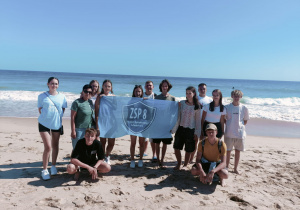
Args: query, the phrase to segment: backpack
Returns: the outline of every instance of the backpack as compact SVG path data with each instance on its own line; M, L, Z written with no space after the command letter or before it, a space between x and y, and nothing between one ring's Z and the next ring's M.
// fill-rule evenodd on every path
M223 143L223 141L219 139L218 146L219 153L221 154L221 150ZM204 154L204 150L205 140L206 139L202 140L202 156Z

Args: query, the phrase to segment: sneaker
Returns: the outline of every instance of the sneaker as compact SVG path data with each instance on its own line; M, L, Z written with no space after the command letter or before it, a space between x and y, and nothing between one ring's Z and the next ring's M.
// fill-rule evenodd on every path
M50 171L52 176L53 175L57 175L57 170L55 166L56 165L52 165Z
M50 175L47 169L43 170L42 169L41 175L43 180L49 180L50 179Z
M139 160L138 163L138 167L141 167L139 168L143 167L143 160Z
M130 164L130 168L135 168L135 161L133 159Z
M110 160L110 156L106 156L108 157L105 157L105 162L110 165L111 165Z

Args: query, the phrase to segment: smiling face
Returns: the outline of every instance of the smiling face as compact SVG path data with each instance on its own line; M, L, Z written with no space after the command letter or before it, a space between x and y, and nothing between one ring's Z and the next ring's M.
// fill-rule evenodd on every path
M215 139L217 135L217 130L208 129L207 131L206 129L206 135L207 135L209 139Z
M214 102L217 103L219 103L220 98L220 94L217 92L213 92L212 94Z
M47 85L50 91L56 91L59 85L59 83L57 79L53 79L48 83L47 84Z
M169 87L167 82L164 82L161 87L162 91L163 94L167 94L168 93L168 89Z
M92 145L96 137L97 136L93 133L86 133L85 135L86 145Z
M88 89L84 89L82 92L82 96L83 100L87 101L87 100L91 98L92 93L92 89L91 88L87 88Z
M137 97L142 97L142 95L143 93L141 88L136 88L134 91L134 96Z
M145 88L147 96L148 95L152 94L152 92L154 88L153 83L151 82L147 83L146 82Z
M195 94L194 94L192 90L186 90L186 97L188 101L192 101Z
M206 95L207 89L205 85L200 85L202 86L199 86L198 90L199 94L201 97L205 97Z
M109 82L105 82L102 87L105 95L107 95L111 92L112 88L112 84Z
M93 95L97 93L99 89L100 88L98 83L97 82L93 82L91 85L93 93Z

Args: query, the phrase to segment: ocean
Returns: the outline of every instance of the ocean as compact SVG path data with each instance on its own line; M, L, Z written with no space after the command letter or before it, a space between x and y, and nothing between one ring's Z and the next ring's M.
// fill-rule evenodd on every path
M66 95L68 106L64 115L65 119L70 117L70 107L73 101L79 97L83 85L88 83L94 79L98 80L101 86L103 80L108 79L112 80L114 94L118 96L124 96L131 97L134 85L140 85L144 86L146 80L151 80L154 84L154 92L159 94L159 83L164 79L168 79L173 86L169 93L175 96L177 100L181 100L185 99L185 90L187 86L193 86L198 89L198 83L207 83L207 95L211 96L213 89L220 89L223 95L223 105L227 104L231 102L230 94L233 89L240 89L244 94L241 102L248 107L251 118L257 118L300 123L300 82L280 81L252 80L226 79L193 78L181 77L140 76L132 75L120 75L102 74L80 73L46 72L30 71L0 70L0 116L11 117L38 117L37 100L38 95L43 92L48 90L47 81L49 77L54 76L58 78L60 83L58 91Z

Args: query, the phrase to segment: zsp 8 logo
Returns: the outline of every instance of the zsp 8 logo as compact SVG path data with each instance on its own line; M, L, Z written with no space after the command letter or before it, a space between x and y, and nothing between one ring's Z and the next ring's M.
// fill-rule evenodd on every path
M131 104L125 105L122 108L122 115L123 121L127 128L129 130L134 133L140 133L144 131L149 128L153 121L154 121L156 113L156 108L152 107L149 106L140 101Z

